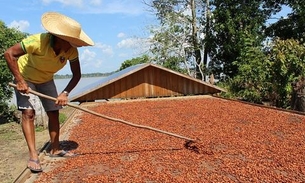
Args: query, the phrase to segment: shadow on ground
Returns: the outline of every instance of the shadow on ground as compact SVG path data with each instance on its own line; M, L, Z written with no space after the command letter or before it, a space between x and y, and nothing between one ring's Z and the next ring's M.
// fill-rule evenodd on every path
M60 148L66 151L69 151L77 149L79 145L78 144L77 142L69 140L62 140L64 141L60 141ZM46 151L49 152L50 152L50 142L49 142L43 147L46 147Z

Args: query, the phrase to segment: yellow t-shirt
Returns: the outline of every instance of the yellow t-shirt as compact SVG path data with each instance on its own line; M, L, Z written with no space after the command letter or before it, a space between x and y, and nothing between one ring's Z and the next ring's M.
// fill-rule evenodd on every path
M22 48L26 54L18 58L18 64L19 70L24 79L37 84L46 82L52 80L55 73L61 69L65 66L68 60L72 62L78 59L78 52L77 48L71 47L67 52L61 51L60 54L56 55L52 47L52 35L48 33L43 33L39 34L32 35L28 37L21 41Z

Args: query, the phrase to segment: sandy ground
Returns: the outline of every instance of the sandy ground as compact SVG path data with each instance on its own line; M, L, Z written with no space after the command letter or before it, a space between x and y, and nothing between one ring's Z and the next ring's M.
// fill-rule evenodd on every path
M0 167L0 183L11 183L23 172L27 165L28 158L28 149L21 128L21 124L13 122L12 123L0 124L0 156L1 154L0 162L1 166ZM38 152L45 146L49 139L48 130L43 130L45 131L40 131L36 132L36 146ZM64 108L66 109L61 110L61 113L66 113L67 117L71 114L72 110L68 108Z
M22 132L21 125L17 123L11 122L13 123L9 123L0 125L0 152L1 156L0 163L1 164L0 171L0 183L9 183L14 181L17 176L26 168L28 157L28 151L26 143ZM48 131L43 131L41 132L36 132L36 142L38 151L44 146L48 139Z

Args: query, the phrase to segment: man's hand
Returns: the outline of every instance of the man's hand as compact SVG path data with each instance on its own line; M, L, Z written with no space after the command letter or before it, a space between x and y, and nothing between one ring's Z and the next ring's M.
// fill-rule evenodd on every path
M28 94L30 90L29 86L28 85L25 81L19 81L17 82L16 83L16 88L19 92Z
M56 105L66 106L68 102L68 95L65 93L61 93L57 98L56 103L55 101Z

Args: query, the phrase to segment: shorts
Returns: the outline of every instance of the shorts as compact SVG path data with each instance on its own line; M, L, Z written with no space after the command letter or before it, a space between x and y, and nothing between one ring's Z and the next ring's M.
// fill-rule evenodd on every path
M39 108L39 101L35 101L38 99L35 95L30 93L28 94L24 94L20 92L15 88L16 97L18 110L31 109L37 109L38 106ZM55 85L54 80L52 80L45 83L40 84L36 84L28 81L26 81L28 85L32 90L52 97L57 98L58 96L57 90ZM41 103L43 107L46 112L59 110L63 107L55 104L55 101L41 97L39 97Z

